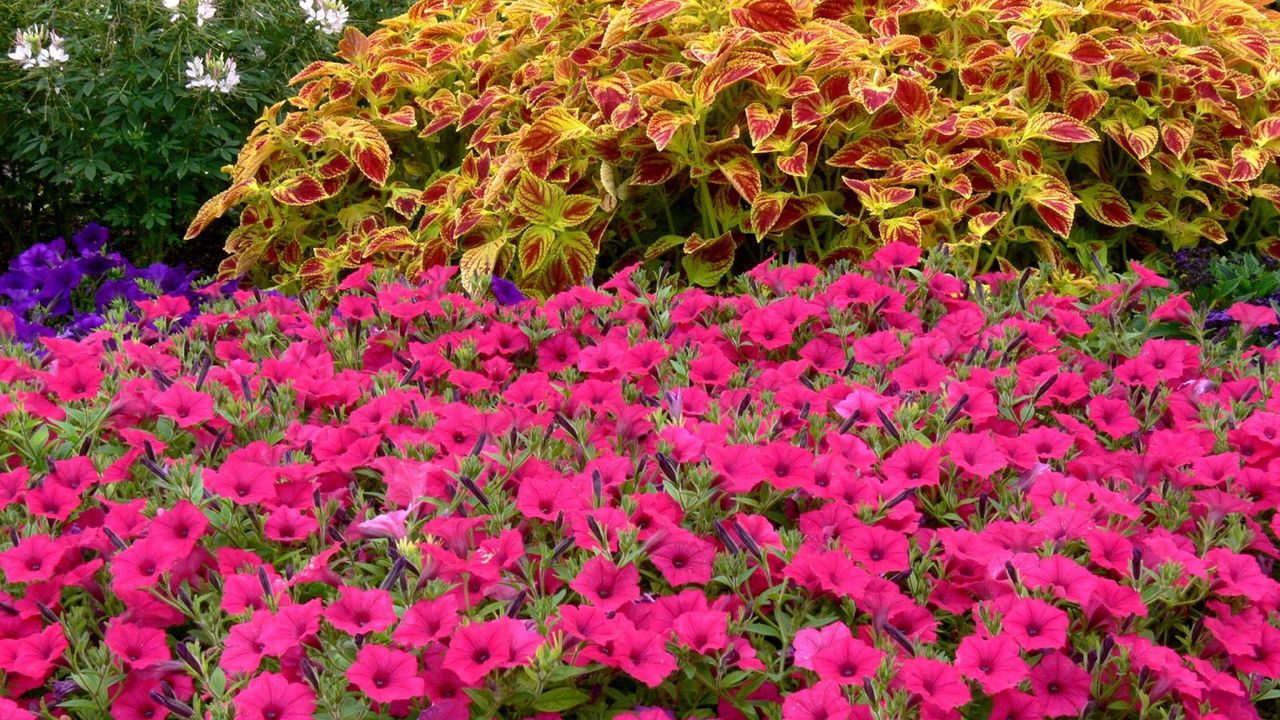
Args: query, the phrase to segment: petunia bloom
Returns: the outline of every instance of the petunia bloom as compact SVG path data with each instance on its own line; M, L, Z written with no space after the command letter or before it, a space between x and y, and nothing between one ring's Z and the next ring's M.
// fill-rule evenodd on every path
M237 720L309 720L316 709L315 692L305 683L290 681L281 673L267 672L255 676L233 699Z
M418 672L418 662L414 655L403 651L375 644L365 644L357 654L354 662L347 671L347 678L362 692L375 702L386 703L417 698L423 694L423 681Z

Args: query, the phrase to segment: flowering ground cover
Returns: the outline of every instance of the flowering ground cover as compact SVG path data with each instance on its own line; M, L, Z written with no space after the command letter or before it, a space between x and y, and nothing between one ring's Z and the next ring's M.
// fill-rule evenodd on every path
M18 340L29 345L44 336L79 337L106 323L108 315L116 310L132 321L159 313L173 316L165 326L188 321L196 315L203 300L210 295L223 292L235 284L197 286L198 271L190 271L183 265L171 266L159 263L138 267L108 247L109 230L90 222L68 241L61 237L26 249L11 260L7 271L0 275L0 309L6 312L5 329Z
M288 297L249 291L212 303L182 331L108 323L79 340L44 338L42 354L4 340L0 514L9 536L0 555L0 717L159 718L561 717L842 719L846 718L1261 717L1280 696L1280 587L1275 579L1280 421L1275 350L1247 347L1244 334L1275 319L1250 316L1220 344L1167 339L1166 327L1203 321L1140 265L1084 300L1048 295L1030 275L958 280L908 246L892 243L856 272L762 265L738 281L738 293L719 297L635 272L535 302L504 292L508 304L470 301L446 267L410 284L360 270L335 293Z

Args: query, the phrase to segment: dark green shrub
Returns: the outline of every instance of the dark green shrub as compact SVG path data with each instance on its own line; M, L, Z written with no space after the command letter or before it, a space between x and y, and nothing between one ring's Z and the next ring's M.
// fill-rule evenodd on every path
M217 232L199 247L177 248L173 245L202 202L224 183L218 169L231 162L267 100L282 95L287 79L314 57L331 54L339 37L311 25L297 0L203 0L202 15L198 15L198 0L123 0L67 3L54 0L16 0L0 4L0 28L25 29L38 24L59 34L67 57L62 63L24 68L22 61L0 56L0 233L0 254L5 255L54 236L67 235L89 219L112 227L124 249L138 260L178 256L197 260L222 246ZM188 60L208 55L235 59L240 81L229 93L189 86ZM350 23L370 30L382 14L394 14L408 5L407 0L348 0ZM23 43L11 33L3 40L5 57Z

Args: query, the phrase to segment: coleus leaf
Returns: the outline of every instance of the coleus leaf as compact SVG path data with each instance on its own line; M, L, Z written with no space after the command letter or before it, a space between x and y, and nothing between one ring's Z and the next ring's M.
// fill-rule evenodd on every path
M513 209L518 216L533 224L552 225L556 222L557 211L565 197L565 192L559 186L542 179L525 169L521 171L513 196Z
M1090 217L1103 224L1113 227L1124 227L1134 223L1134 217L1127 201L1115 188L1108 184L1102 183L1096 183L1079 191L1078 195L1081 206Z
M780 218L788 200L793 196L789 192L762 192L757 195L751 205L750 220L751 230L760 240L771 231Z
M749 0L744 7L731 9L730 16L735 24L761 32L788 32L801 28L801 22L790 0Z
M206 201L199 210L193 219L184 235L184 240L190 240L197 236L215 219L221 216L231 207L246 197L257 184L251 180L243 180L235 184Z
M894 99L897 92L897 79L889 78L882 84L867 81L860 86L856 95L868 113L874 113Z
M627 27L633 28L659 21L680 11L683 7L683 3L679 0L648 0L633 11Z
M750 103L745 111L748 133L753 146L758 146L775 132L781 120L783 113L781 108L770 111L759 103Z
M563 287L580 284L589 278L594 269L598 251L598 247L589 233L582 230L568 230L556 234L548 252L548 256L538 271L524 274L533 286L543 288Z
M1001 219L1005 216L1005 212L983 212L971 217L968 222L968 230L978 237L982 237L999 223Z
M1010 46L1013 50L1015 56L1020 56L1032 39L1038 32L1038 28L1032 28L1016 25L1011 25L1006 32L1006 37Z
M1063 102L1063 108L1066 114L1082 122L1087 122L1096 116L1105 106L1109 96L1107 92L1099 89L1091 88L1082 84L1076 84L1066 95Z
M843 183L855 192L866 208L874 214L881 215L886 211L910 201L915 195L915 189L890 186L883 186L863 180L845 177Z
M517 215L532 224L544 225L557 230L564 230L584 222L600 205L599 198L582 195L569 195L559 186L538 177L525 168L520 174L513 198L514 209Z
M647 126L646 134L654 143L657 150L661 151L666 149L680 128L684 126L695 122L695 118L687 114L678 114L668 111L662 110L654 113L650 116Z
M480 297L489 286L495 268L500 254L507 244L503 238L489 241L465 251L462 256L459 263L461 281L465 291L473 297Z
M300 174L278 183L271 191L272 198L283 204L293 206L303 206L312 204L328 197L328 193L320 182L309 175Z
M651 243L646 249L644 255L645 261L650 261L655 259L672 249L685 243L688 238L678 235L666 235Z
M1253 127L1251 133L1251 137L1255 143L1265 146L1267 146L1280 140L1280 117L1269 117L1257 122Z
M1077 35L1070 38L1065 38L1056 43L1052 52L1071 61L1084 66L1096 66L1107 62L1112 59L1112 54L1104 45L1095 38L1089 35Z
M371 234L364 243L363 254L366 258L381 254L392 255L401 255L413 251L416 247L416 242L406 227L397 225L379 229Z
M1146 229L1155 229L1162 228L1175 218L1161 203L1146 203L1138 207L1134 213L1134 223Z
M928 113L932 105L929 92L923 84L918 80L899 77L896 83L894 98L895 106L905 115L911 117L921 117Z
M919 220L914 216L905 216L885 220L880 223L879 232L881 241L885 243L903 242L912 245L920 245L923 234L923 229Z
M1096 141L1100 138L1094 131L1079 120L1069 115L1053 112L1046 112L1037 114L1028 119L1023 131L1023 140L1038 138L1067 143L1083 143Z
M390 126L407 129L413 129L416 125L416 111L413 105L406 105L393 112L388 111L380 114L379 119Z
M390 169L391 149L384 136L369 122L355 118L344 118L337 134L346 142L348 156L365 176L376 185L380 186L385 183Z
M661 185L675 175L676 169L675 163L661 153L650 153L643 156L637 163L634 169L632 177L626 183L635 186L648 186Z
M715 165L744 199L749 203L753 202L761 188L761 178L760 173L749 151L741 145L733 145L716 150L706 158Z
M1260 176L1273 157L1271 152L1261 147L1255 146L1249 147L1241 143L1233 146L1231 154L1232 169L1229 180L1236 182L1245 182L1253 180Z
M1144 126L1137 128L1131 128L1124 120L1111 120L1103 124L1104 131L1129 154L1141 163L1144 169L1149 171L1150 165L1146 159L1154 150L1159 139L1159 133L1157 128L1153 126Z
M779 169L783 172L794 177L806 177L809 173L809 147L807 142L800 142L792 152L778 156L776 161Z
M1055 178L1041 176L1028 184L1027 198L1032 206L1051 231L1066 239L1070 234L1074 219L1074 213L1078 200L1065 184Z
M1280 209L1280 186L1268 183L1257 186L1253 189L1252 194L1256 197L1264 198L1269 201L1278 209Z
M554 253L553 245L556 237L556 229L543 225L531 225L525 229L521 235L517 250L517 259L522 272L527 274L539 271Z
M1161 120L1161 137L1165 146L1175 157L1182 158L1189 148L1193 136L1194 128L1190 120L1183 118L1171 118Z
M288 81L290 85L294 85L316 79L322 77L327 77L339 74L343 72L348 68L346 64L328 61L317 61L312 63L295 75Z
M599 198L578 194L565 195L556 209L557 222L556 226L562 228L570 228L580 224L588 219L600 205Z
M719 94L732 85L756 74L766 67L765 56L759 56L742 54L729 59L720 60L707 66L694 80L694 98L698 107L711 107ZM726 54L720 58L729 58Z
M590 127L578 119L567 109L559 105L546 110L531 124L525 127L521 136L515 145L517 150L527 155L539 154L565 141L592 136L593 132Z
M774 225L773 230L777 232L783 232L802 220L812 217L836 217L836 214L832 212L823 196L818 194L810 194L790 197L784 207L781 215ZM836 197L838 202L838 193L830 193Z
M390 188L390 196L387 203L396 213L407 220L412 218L420 206L422 192L403 183L397 183Z
M1212 218L1204 217L1200 217L1193 220L1190 224L1191 228L1203 238L1220 245L1227 242L1228 237L1225 231L1219 222Z
M703 286L714 286L731 269L737 245L731 232L727 232L710 240L705 240L696 234L689 236L684 245L685 255L681 261L690 282Z

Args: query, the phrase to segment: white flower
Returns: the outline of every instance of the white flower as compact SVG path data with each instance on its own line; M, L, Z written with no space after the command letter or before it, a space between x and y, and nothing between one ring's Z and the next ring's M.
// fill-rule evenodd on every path
M227 58L220 54L215 58L211 53L203 57L192 57L187 61L185 74L189 79L185 87L192 88L201 88L229 94L239 84L240 78L234 58Z
M205 21L212 19L216 13L216 7L213 0L198 0L195 13L196 21L198 27L202 27Z
M15 46L7 56L20 64L23 69L46 68L60 64L68 60L68 55L63 47L63 40L53 29L47 29L40 25L34 25L22 30L17 31L15 35Z
M171 12L171 22L177 22L184 14L182 7L187 5L187 13L192 14L198 27L202 27L207 21L213 19L218 11L214 0L161 0L163 7ZM189 6L194 2L194 10Z
M347 6L340 0L300 0L300 7L307 16L307 23L315 26L325 34L340 34L348 21L349 13Z

